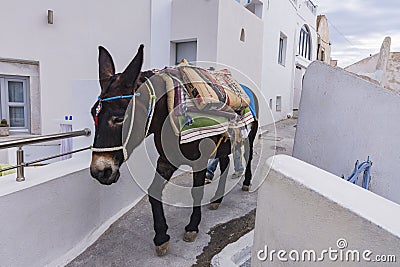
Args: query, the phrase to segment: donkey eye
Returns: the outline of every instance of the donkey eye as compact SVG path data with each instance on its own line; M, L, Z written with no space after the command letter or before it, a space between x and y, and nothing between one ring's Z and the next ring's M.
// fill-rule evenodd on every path
M119 124L123 123L124 119L124 117L122 116L113 116L112 118L112 122L115 124Z

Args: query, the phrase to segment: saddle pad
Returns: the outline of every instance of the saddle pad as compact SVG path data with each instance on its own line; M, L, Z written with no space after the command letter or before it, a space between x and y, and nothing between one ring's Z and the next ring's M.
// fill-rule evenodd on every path
M201 139L225 133L231 128L238 128L245 127L255 120L254 119L249 108L246 108L242 113L243 115L232 120L226 116L216 116L211 114L207 114L203 112L189 112L186 114L192 118L192 124L187 124L186 116L181 116L178 118L179 122L180 134L180 144L192 142Z

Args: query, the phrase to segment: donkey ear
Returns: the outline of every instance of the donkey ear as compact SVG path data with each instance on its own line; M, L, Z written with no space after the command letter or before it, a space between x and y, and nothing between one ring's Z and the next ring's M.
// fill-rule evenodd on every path
M121 80L124 85L129 87L133 87L140 73L143 62L143 50L144 46L145 45L141 44L135 57L134 58L124 71L121 76Z
M113 61L113 60L110 54L104 47L100 46L99 47L99 59L98 57L99 65L99 78L102 91L107 89L108 85L108 79L115 74L115 67Z

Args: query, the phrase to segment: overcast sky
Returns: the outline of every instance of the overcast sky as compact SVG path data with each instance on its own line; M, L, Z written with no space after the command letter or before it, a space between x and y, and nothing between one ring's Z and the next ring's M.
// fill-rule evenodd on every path
M396 52L400 52L400 0L311 0L314 4L318 5L318 14L323 14L327 16L330 34L330 41L332 44L332 57L339 60L339 66L345 67L372 54L378 53L383 40L385 36L391 36L391 51Z

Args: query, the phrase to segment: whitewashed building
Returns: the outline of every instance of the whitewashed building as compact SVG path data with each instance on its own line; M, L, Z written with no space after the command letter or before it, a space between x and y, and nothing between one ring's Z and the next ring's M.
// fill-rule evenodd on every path
M263 18L264 22L264 41L262 89L273 112L275 120L279 120L291 115L294 109L298 109L302 85L302 78L306 69L311 62L316 59L317 43L317 36L315 27L316 19L316 8L311 1L289 0L285 1L265 1L264 6Z
M385 38L381 45L380 52L376 54L361 60L345 68L346 70L355 74L362 78L386 88L393 91L400 92L400 76L399 72L400 60L400 53L390 51L391 41L391 37L385 37Z
M316 56L315 7L310 1L290 0L239 1L231 0L141 0L114 3L96 0L44 1L29 2L17 0L2 3L0 22L3 26L3 36L0 47L0 62L1 116L10 122L12 137L60 132L60 124L71 124L73 130L92 128L93 122L89 112L100 91L98 80L97 47L101 45L107 48L114 58L117 72L121 72L131 60L140 44L145 44L144 69L159 68L174 64L184 56L192 61L206 61L231 68L238 80L255 89L260 88L259 97L266 96L260 109L262 126L284 118L296 108L301 90L301 80L305 69ZM0 262L7 266L26 266L61 265L77 255L89 241L94 239L114 221L142 198L144 193L132 180L126 179L106 190L90 178L88 168L91 154L87 151L75 155L70 159L34 169L25 168L26 182L16 183L14 174L0 178L0 208L3 214L7 214L0 226L3 230L0 246L11 248L0 252ZM32 147L30 153L26 153L26 160L35 159L40 154L60 151L60 144L54 141L50 146ZM91 145L90 137L73 140L73 148ZM0 163L14 162L15 152L11 151L0 156ZM140 175L153 177L153 169L143 169ZM270 117L269 105L273 111L274 118ZM29 225L25 224L27 215L30 221ZM130 176L125 168L124 176Z
M120 71L128 63L140 43L145 44L145 59L144 68L161 68L167 65L175 64L177 59L184 56L192 60L217 62L234 68L246 75L260 88L273 108L275 119L282 119L297 106L301 85L301 78L305 68L316 56L316 34L315 30L316 8L310 1L285 0L251 1L217 0L213 1L177 0L158 0L146 1L142 0L119 5L96 4L98 2L88 2L83 5L78 1L70 1L66 3L43 2L23 5L20 1L5 2L3 10L10 10L2 15L0 19L3 25L8 25L6 29L7 38L3 38L0 53L0 75L2 90L7 91L8 85L15 85L24 92L24 98L17 108L10 102L3 102L1 117L11 121L11 132L23 134L43 134L57 132L60 124L66 116L72 115L73 123L83 120L87 114L82 114L83 110L73 110L78 98L75 93L77 81L97 79L97 46L102 45L110 50ZM48 12L52 13L52 22L48 22ZM91 103L95 99L87 99L87 103Z

